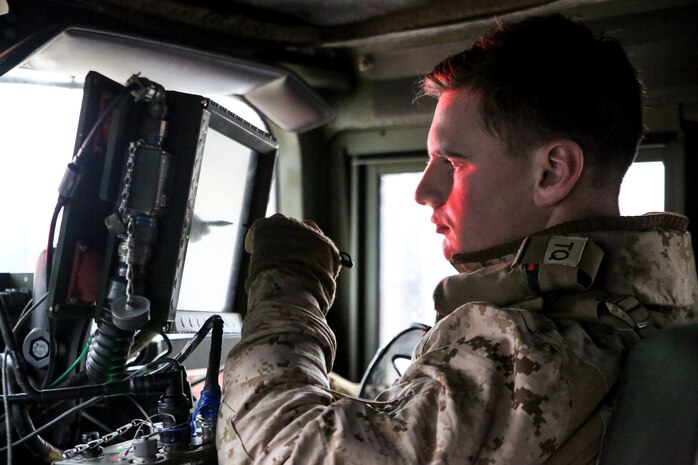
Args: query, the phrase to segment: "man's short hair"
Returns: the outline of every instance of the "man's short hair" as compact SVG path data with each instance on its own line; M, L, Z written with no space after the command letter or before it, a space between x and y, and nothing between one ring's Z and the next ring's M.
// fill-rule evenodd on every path
M584 152L586 167L595 181L594 185L618 188L626 171L634 159L643 130L641 97L642 89L635 70L618 41L604 36L596 38L588 27L559 15L528 19L512 25L499 24L495 30L476 41L472 47L441 62L422 80L422 93L438 98L444 91L465 88L475 91L480 97L480 115L488 132L507 145L512 154L521 154L556 138L568 138L579 144Z

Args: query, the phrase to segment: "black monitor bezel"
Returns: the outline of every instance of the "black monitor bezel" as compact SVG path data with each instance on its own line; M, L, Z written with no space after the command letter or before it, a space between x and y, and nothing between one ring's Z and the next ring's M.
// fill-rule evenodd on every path
M146 329L173 331L195 331L208 312L195 309L177 310L178 287L191 223L192 206L195 200L195 181L197 161L200 166L207 129L211 128L249 148L254 165L246 194L249 205L240 222L245 229L257 218L265 215L272 178L277 146L275 139L209 99L197 95L168 91L168 135L162 147L177 159L168 212L159 225L161 239L154 251L148 269L152 276L147 283L148 297L151 301L151 320ZM116 109L101 129L105 134L101 142L93 144L84 155L90 159L77 196L65 206L49 288L49 307L51 316L59 318L87 318L98 317L108 291L108 282L115 269L117 238L106 230L103 219L114 210L119 183L114 182L115 176L121 179L128 142L136 137L136 127L144 106L129 99ZM75 258L76 240L89 236L95 247L103 251L104 262L99 293L95 302L73 302L67 292ZM87 76L76 144L78 148L99 115L99 108L125 88L94 71ZM244 241L238 240L240 250L224 314L234 312L244 312L246 297L242 289L248 259L242 248ZM233 324L227 330L236 331L235 319L224 318ZM190 324L174 324L178 317Z

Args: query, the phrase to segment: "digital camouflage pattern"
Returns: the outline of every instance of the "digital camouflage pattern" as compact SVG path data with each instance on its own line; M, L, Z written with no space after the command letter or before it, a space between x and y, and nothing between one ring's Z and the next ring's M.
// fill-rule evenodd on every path
M516 247L505 246L459 259L462 273L442 280L434 295L438 321L415 349L412 364L397 383L371 403L330 393L327 375L332 366L336 341L312 292L295 273L273 268L261 270L249 285L249 307L240 343L233 348L226 361L223 398L216 437L220 464L489 464L594 463L609 410L608 394L618 375L624 355L633 339L621 335L625 331L637 336L670 323L695 321L698 292L694 259L684 219L673 215L579 222L541 233L592 239L605 253L594 279L585 291L549 290L544 294L530 290L531 281L520 280L535 266L515 263ZM494 280L509 290L506 303L493 287L470 286L472 280ZM525 274L510 272L521 265Z

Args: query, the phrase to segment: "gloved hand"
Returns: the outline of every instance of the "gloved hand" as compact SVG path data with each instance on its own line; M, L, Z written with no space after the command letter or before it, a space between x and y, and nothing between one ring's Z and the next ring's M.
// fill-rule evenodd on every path
M311 221L303 222L277 214L268 218L257 220L248 231L245 241L245 250L252 254L246 286L247 291L254 280L261 272L270 269L281 269L295 276L316 297L323 313L327 312L334 299L336 288L336 279L340 269L340 254L334 243Z

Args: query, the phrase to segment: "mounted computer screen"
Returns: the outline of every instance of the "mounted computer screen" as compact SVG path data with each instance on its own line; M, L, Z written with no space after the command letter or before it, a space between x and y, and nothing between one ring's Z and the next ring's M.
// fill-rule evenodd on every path
M265 214L277 145L273 138L205 97L171 91L166 91L166 133L160 147L135 153L135 164L128 165L134 142L143 144L142 135L151 111L143 102L123 97L126 88L92 71L87 77L75 148L82 146L89 133L95 131L81 158L82 175L74 196L65 204L50 280L48 305L54 318L83 318L95 316L109 302L117 288L125 285L124 236L105 226L105 219L119 211L125 184L131 184L130 205L137 205L136 195L143 195L145 204L162 201L163 208L147 216L156 226L157 236L141 270L139 293L150 301L150 328L177 331L195 331L211 312L220 313L233 324L239 319L225 316L241 310L245 292L238 292L246 265L244 235L253 221Z

